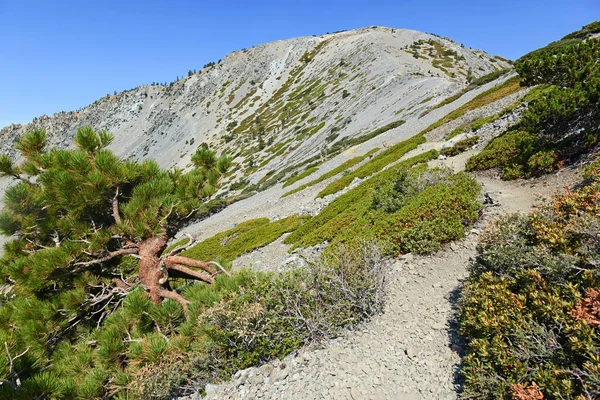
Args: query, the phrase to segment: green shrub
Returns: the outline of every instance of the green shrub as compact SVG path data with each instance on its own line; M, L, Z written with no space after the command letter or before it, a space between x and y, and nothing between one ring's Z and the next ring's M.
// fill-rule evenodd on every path
M509 164L503 168L501 173L500 176L502 180L515 180L521 178L525 175L523 166L519 164Z
M317 167L312 167L307 169L301 173L291 177L287 180L284 183L282 187L284 188L291 185L296 182L303 179L308 176L315 172L320 168Z
M479 140L479 136L474 136L467 138L463 139L455 143L452 147L448 147L444 148L440 151L440 154L445 156L449 156L449 157L457 155L463 152L468 150L476 144L477 144Z
M315 245L326 241L332 244L339 243L351 243L357 240L374 238L380 242L386 254L397 254L407 252L426 252L435 251L442 243L464 236L464 225L474 221L478 216L481 205L478 199L479 186L471 177L464 173L447 176L448 172L435 170L429 172L423 165L409 172L405 171L412 166L437 157L438 153L434 150L407 160L372 177L331 202L321 213L300 227L285 239L285 243L303 247Z
M559 41L525 55L516 62L515 66L523 85L531 86L540 85L524 97L529 106L523 113L519 128L530 133L530 144L515 150L502 174L505 179L511 179L548 173L568 162L572 162L598 144L596 139L600 122L600 70L595 63L600 55L600 40L583 40L594 30L597 23L586 26L582 31L566 36L563 40ZM486 161L474 159L469 166L475 169L480 169Z
M364 155L351 158L332 170L325 173L318 178L314 180L302 185L297 188L285 193L281 196L282 198L298 192L321 182L349 169L362 161L366 158L377 152L380 148L375 148L368 152Z
M184 256L200 260L209 260L220 259L232 261L242 254L264 246L279 238L284 233L293 231L303 222L302 218L295 215L276 221L270 222L268 218L262 218L246 221L227 231L218 234L197 244L181 253Z
M419 253L427 253L435 251L444 243L464 237L465 225L472 223L478 218L481 205L479 198L480 188L476 181L469 175L465 173L460 173L445 177L449 172L436 170L430 171L424 170L420 179L421 183L416 186L417 190L413 195L405 198L404 203L397 211L390 213L376 212L371 219L375 235L386 247L386 254L398 254L410 252Z
M352 172L331 183L315 196L322 197L335 193L349 185L355 178L364 178L380 171L391 163L396 161L408 152L417 148L419 144L423 144L426 140L421 134L399 143L382 152L368 162L363 165Z
M410 199L415 197L419 193L429 186L435 186L439 184L448 184L453 171L445 168L436 168L426 171L422 171L420 167L407 170L402 170L398 171L397 176L389 183L379 187L373 196L373 208L382 210L387 213L397 212Z
M555 151L550 150L546 151L541 151L534 154L530 157L527 164L530 171L535 174L546 173L552 172L555 168L557 156Z
M546 149L535 135L526 131L516 130L511 130L492 140L480 153L473 156L467 160L466 167L466 171L472 171L483 170L493 168L502 168L501 174L501 178L505 180L512 180L520 178L526 178L551 172L556 169L559 164L557 152L549 144L549 149Z
M308 221L293 232L283 241L296 247L304 247L311 246L340 237L345 231L348 236L352 236L351 227L355 225L367 227L368 222L364 220L371 210L373 192L384 183L390 181L396 176L397 172L417 164L425 162L438 157L437 151L433 150L408 159L370 178L333 201L315 217ZM357 233L355 237L361 237Z
M486 146L480 153L473 156L467 161L465 169L468 171L473 171L484 170L492 168L504 166L518 158L521 149L529 148L535 141L535 136L525 131L515 130L510 130L490 142Z
M382 309L386 271L377 247L366 242L356 247L339 247L306 268L298 269L279 275L263 275L242 291L233 293L203 314L199 322L213 345L212 353L218 359L224 378L236 371L277 357L281 358L302 345L321 341L337 335L345 327L356 325Z

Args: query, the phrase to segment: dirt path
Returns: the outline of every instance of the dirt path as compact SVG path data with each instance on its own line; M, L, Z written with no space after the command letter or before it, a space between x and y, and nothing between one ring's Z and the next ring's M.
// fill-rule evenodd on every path
M460 388L458 377L460 339L456 336L453 311L462 282L466 278L469 259L474 256L478 234L489 219L506 212L527 212L542 199L577 181L578 170L566 169L559 173L534 180L505 182L500 180L490 172L475 176L496 204L485 208L481 219L467 234L464 239L452 243L433 255L425 256L406 255L391 261L392 265L388 300L384 312L356 330L328 343L324 349L303 349L298 353L262 366L238 372L230 382L220 385L208 385L208 399L455 399ZM273 257L262 252L284 252L287 248L278 242L269 249L259 250L246 256L246 262ZM460 160L448 159L438 163L443 165L460 164Z

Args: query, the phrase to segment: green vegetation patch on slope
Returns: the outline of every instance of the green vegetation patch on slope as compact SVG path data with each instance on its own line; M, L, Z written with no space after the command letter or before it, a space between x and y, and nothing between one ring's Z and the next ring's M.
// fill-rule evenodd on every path
M232 261L240 255L269 244L285 233L294 231L302 223L303 218L294 215L283 219L271 222L266 218L262 218L246 221L227 231L218 234L197 244L183 252L180 255L200 260L206 260L221 259Z
M600 358L598 352L600 345L600 271L597 261L600 257L597 233L599 227L600 161L588 170L582 188L559 195L528 216L509 215L490 223L480 238L476 258L470 269L460 306L460 332L467 342L467 351L462 363L461 374L465 377L464 395L469 398L527 399L558 398L597 398L600 394Z
M572 39L584 39L590 36L590 35L600 33L600 21L596 21L584 26L583 26L581 30L571 33L567 35L561 39L562 41Z
M492 88L478 95L470 101L448 114L428 127L424 132L428 132L434 129L460 117L469 111L477 109L514 93L522 89L520 85L520 77L514 77L509 79L502 84Z
M297 188L285 193L281 196L282 198L298 192L303 190L309 187L317 184L338 174L351 168L362 161L366 158L377 152L380 148L375 148L370 151L364 155L355 157L346 161L337 167L326 173L322 175L318 178L314 180L302 185Z
M349 185L357 177L361 179L380 171L387 166L401 158L405 154L412 150L416 149L418 145L427 142L423 135L418 135L414 137L399 143L384 151L365 164L348 174L333 182L321 191L316 197L323 197L327 195L335 193Z
M441 102L430 108L424 111L419 117L422 117L434 110L442 107L455 101L461 97L468 92L495 80L508 73L511 69L504 69L500 70L497 70L485 75L475 79L471 81L469 85L460 91L456 94L445 99Z
M316 167L312 167L307 169L301 173L293 176L284 182L283 187L284 188L291 185L296 182L303 179L317 171L320 168Z
M465 168L468 171L474 171L485 170L498 167L506 168L508 170L513 170L515 165L521 165L523 162L522 157L525 156L528 160L531 150L532 146L535 141L535 136L526 131L516 130L509 130L489 143L480 153L473 156L467 160Z
M475 221L481 206L478 200L479 186L467 173L450 174L445 171L427 170L425 166L416 167L410 171L411 166L434 159L438 156L437 151L432 150L404 161L370 178L333 201L318 215L300 227L285 239L285 243L298 247L312 246L326 241L331 244L348 243L363 239L376 239L381 243L385 254L397 254L405 252L427 252L434 251L444 242L464 236L464 223Z
M494 115L482 117L475 120L466 125L458 127L450 132L445 139L449 140L461 133L470 131L474 132L482 127L486 124L490 123L513 111L520 106L529 104L529 103L538 99L545 95L545 93L549 91L549 85L538 85L530 90L520 99L508 106L498 113Z
M398 120L387 124L367 134L355 137L346 137L333 144L328 150L328 154L336 154L347 148L358 145L367 141L390 130L398 127L404 124L406 122L403 120Z

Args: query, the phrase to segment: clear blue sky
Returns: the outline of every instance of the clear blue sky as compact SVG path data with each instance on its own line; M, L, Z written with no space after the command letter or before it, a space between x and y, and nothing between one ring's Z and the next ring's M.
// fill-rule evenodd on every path
M0 0L0 128L10 123L26 123L36 116L80 108L109 93L132 88L144 83L171 81L186 74L189 69L199 69L208 61L216 61L232 51L275 40L375 25L414 29L449 37L468 46L513 59L600 18L600 0L506 0L502 1L468 0L451 1L443 0L413 1L350 0L248 1L231 0L227 1L172 1L138 0L60 1Z

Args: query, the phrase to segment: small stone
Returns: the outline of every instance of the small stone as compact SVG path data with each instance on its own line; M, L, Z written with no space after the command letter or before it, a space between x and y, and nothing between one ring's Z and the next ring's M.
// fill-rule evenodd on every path
M218 385L208 383L205 387L205 391L207 395L211 394L216 393L218 386Z
M405 350L406 355L410 358L412 359L412 358L416 357L417 354L415 348L411 346L408 346Z
M350 394L353 400L358 400L360 398L360 394L358 390L354 387L351 387L350 390Z
M259 374L266 376L270 375L273 370L273 366L269 364L264 364L266 365L261 366L258 371Z
M256 385L260 384L264 382L264 380L263 376L259 375L254 375L249 378L249 382L254 385Z
M272 383L277 381L278 379L278 370L277 368L273 368L269 376L269 381Z

